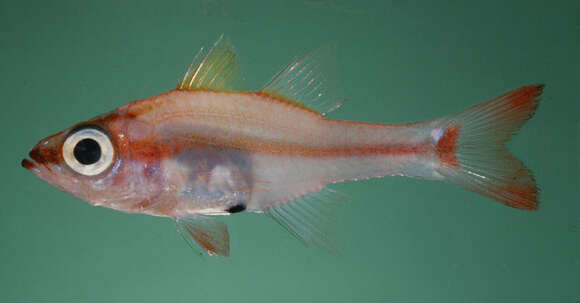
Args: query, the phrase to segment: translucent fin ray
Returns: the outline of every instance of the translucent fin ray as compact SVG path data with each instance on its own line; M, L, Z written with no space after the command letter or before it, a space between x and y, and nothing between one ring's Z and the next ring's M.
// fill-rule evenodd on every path
M176 219L178 230L187 243L195 250L199 250L198 247L201 247L209 256L229 256L230 249L229 244L229 234L226 225L214 218L208 216L199 215L191 217Z
M436 126L432 134L437 134L436 151L441 161L440 173L445 176L446 180L515 208L533 210L538 208L539 191L532 173L524 164L509 152L505 144L536 111L544 85L539 84L523 87L481 104L475 106L455 116L440 119L435 121Z
M181 82L177 85L179 90L234 90L239 84L241 77L240 69L235 52L229 39L223 37L222 35L207 52L204 47L197 53L188 69L186 71Z
M332 77L335 73L331 71L334 64L336 49L334 46L328 46L319 49L289 64L269 81L261 91L263 93L290 103L307 108L325 115L339 108L346 100L336 98L330 94L329 87L336 80Z
M274 207L268 208L265 212L295 237L307 246L311 244L330 252L336 252L337 250L334 232L336 225L335 219L332 213L335 207L337 202L343 202L347 200L345 196L329 188L325 188L320 191L307 195L298 198L289 202Z

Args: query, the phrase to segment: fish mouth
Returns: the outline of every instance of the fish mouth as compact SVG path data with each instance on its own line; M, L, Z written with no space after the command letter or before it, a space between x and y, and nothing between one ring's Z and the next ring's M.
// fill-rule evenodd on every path
M39 151L35 148L29 152L29 155L30 159L25 158L21 161L21 165L22 167L35 173L37 173L40 171L38 163L40 156Z
M37 164L31 160L24 158L21 162L21 166L26 169L35 173L37 173L40 171Z

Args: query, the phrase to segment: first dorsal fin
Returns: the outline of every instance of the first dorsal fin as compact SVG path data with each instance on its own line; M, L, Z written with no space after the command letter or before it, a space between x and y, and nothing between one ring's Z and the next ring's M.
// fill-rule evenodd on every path
M345 101L333 97L329 91L329 82L333 82L331 77L333 73L330 72L334 59L336 50L334 46L327 46L314 51L298 60L292 62L270 80L260 92L275 98L318 112L324 116L330 112L340 107Z
M197 53L185 74L182 80L178 85L178 89L183 90L231 90L235 89L241 77L239 64L237 60L235 52L230 41L222 35L208 51L204 47Z

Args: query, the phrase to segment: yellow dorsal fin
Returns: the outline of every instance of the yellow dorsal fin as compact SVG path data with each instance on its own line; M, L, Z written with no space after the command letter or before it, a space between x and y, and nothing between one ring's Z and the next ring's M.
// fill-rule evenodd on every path
M323 116L340 107L346 101L343 99L338 99L333 97L329 92L328 86L334 86L332 82L334 74L330 71L332 68L336 50L334 46L327 46L319 49L291 63L271 79L260 92L292 104L318 112Z
M201 49L194 58L191 64L185 73L182 80L178 85L178 89L183 90L234 90L241 77L239 64L237 60L235 52L229 39L224 39L223 34L209 50Z

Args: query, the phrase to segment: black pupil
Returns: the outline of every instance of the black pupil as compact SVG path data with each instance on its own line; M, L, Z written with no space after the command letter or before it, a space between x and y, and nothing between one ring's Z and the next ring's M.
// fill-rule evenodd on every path
M89 138L85 138L78 142L75 147L73 152L76 159L81 163L85 165L95 164L101 157L101 149L99 145L95 140Z

